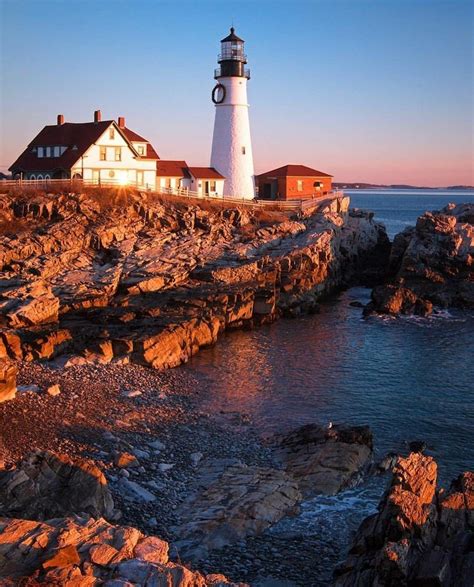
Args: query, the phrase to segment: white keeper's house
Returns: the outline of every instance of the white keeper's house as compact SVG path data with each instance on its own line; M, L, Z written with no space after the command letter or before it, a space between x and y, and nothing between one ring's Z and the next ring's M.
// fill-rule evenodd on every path
M33 140L10 168L13 177L32 180L65 179L84 179L87 183L130 185L152 190L156 189L156 172L159 156L149 141L125 126L125 118L119 117L117 122L113 120L101 121L101 113L98 109L94 114L94 120L86 123L65 123L63 115L58 115L56 125L46 125Z

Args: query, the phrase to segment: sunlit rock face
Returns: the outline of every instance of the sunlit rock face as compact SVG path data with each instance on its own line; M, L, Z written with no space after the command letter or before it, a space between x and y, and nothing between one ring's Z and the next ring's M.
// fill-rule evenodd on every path
M390 267L393 277L390 284L379 286L373 290L372 303L367 310L390 314L417 314L425 316L432 312L433 306L474 308L474 204L450 204L439 212L427 212L419 217L415 227L409 227L395 237L390 258Z
M323 202L309 215L298 218L276 211L216 207L206 203L199 207L180 201L165 201L147 194L130 194L102 191L97 193L58 195L0 195L0 265L3 276L0 285L0 356L25 360L50 359L65 353L71 355L71 363L131 361L160 369L174 367L186 361L202 347L214 344L224 329L249 328L274 320L282 315L292 317L317 310L317 302L321 297L355 280L373 281L387 264L390 246L383 227L375 222L372 214L360 211L348 212L349 198L341 197Z
M366 519L361 525L351 547L347 560L335 572L335 583L337 587L384 585L441 585L447 587L467 587L472 584L473 571L472 544L474 537L474 473L466 472L453 482L449 491L436 491L437 466L433 458L419 453L412 453L406 458L399 458L394 468L391 487L380 504L378 513Z
M83 586L106 585L169 585L175 587L200 587L226 585L237 587L246 585L230 583L224 575L203 575L197 571L170 561L168 555L168 543L155 536L146 536L133 527L111 525L103 519L77 516L73 518L58 518L43 522L39 522L17 519L0 518L0 582L6 586L24 584L30 579L34 585L79 585Z

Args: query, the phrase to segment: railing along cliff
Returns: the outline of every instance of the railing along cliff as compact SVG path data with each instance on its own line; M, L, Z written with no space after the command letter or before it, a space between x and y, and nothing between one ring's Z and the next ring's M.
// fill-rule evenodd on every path
M237 197L202 195L197 192L184 188L161 188L152 191L148 186L138 186L123 184L116 180L101 180L101 182L76 179L36 179L34 180L0 180L0 192L4 189L36 188L46 190L50 187L56 191L62 189L70 192L79 190L83 187L103 188L107 189L113 187L120 189L131 188L150 193L180 197L187 200L210 201L217 203L254 208L290 211L305 212L343 196L343 191L335 190L322 195L307 199L283 200L269 200L255 199L251 200Z

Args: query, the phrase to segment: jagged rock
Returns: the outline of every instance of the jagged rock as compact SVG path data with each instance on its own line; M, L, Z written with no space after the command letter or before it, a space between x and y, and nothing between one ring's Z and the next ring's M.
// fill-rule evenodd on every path
M399 287L392 285L382 285L375 287L371 294L372 302L364 313L368 314L373 311L385 314L414 314L424 316L431 314L433 305L430 301L420 298L410 289L403 287Z
M450 204L439 212L427 212L418 218L416 227L409 227L395 237L390 255L389 268L391 275L390 284L374 289L369 310L388 313L412 313L424 315L430 314L433 304L443 307L452 306L474 308L474 204L467 203L458 205Z
M0 471L0 516L19 516L34 520L41 520L73 514L87 513L93 516L103 516L114 520L118 515L105 477L98 467L84 459L73 459L65 455L53 453L49 451L35 451L28 456L14 469Z
M407 458L399 458L394 470L392 485L379 506L379 512L363 521L353 542L347 560L336 569L334 585L338 587L370 587L377 585L392 587L403 585L438 585L442 587L468 587L472 585L473 569L472 545L474 538L474 474L469 472L463 474L453 484L447 493L436 491L437 465L431 457L412 452Z
M6 586L22 584L35 585L63 585L123 587L127 585L165 585L175 587L200 587L226 585L237 587L247 587L243 584L230 583L224 575L211 575L207 576L170 561L168 557L168 543L156 537L144 535L135 528L123 526L113 526L101 518L97 519L77 517L71 518L59 518L43 522L36 522L19 519L0 518L0 583Z
M372 434L368 426L355 427L333 426L326 428L313 424L308 424L286 435L277 437L277 443L276 454L281 461L287 473L291 474L297 481L300 489L305 497L313 496L318 494L333 495L357 480L363 472L367 470L372 457Z
M258 535L283 517L296 512L301 496L294 479L283 471L260 467L251 467L241 464L235 464L228 467L220 474L213 474L200 485L201 489L187 500L181 508L181 526L175 530L180 539L176 543L181 556L187 559L198 560L203 558L209 550L218 549L241 540L248 536Z
M18 369L15 364L8 360L0 359L0 403L14 398L16 394L17 389L16 382L16 377Z

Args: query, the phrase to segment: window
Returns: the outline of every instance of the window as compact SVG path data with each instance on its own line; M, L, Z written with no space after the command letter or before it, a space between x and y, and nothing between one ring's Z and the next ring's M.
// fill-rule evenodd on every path
M115 161L121 161L122 159L121 147L115 147Z
M171 178L166 178L165 183L165 187L167 188L171 188Z
M144 175L143 171L137 171L137 184L139 185L143 185L144 181Z
M51 157L51 149L50 147L46 147L45 152L46 150L45 155L45 157Z
M244 145L242 148L242 154L245 155L246 153L246 149Z
M137 149L138 154L140 155L144 155L144 149L143 145L139 145Z
M29 178L31 180L36 180L36 178L35 174L31 174Z
M43 176L42 174L38 174L37 176L37 180L43 180Z
M112 141L115 137L115 131L113 127L112 126L109 130L109 139L112 139Z
M106 154L107 155L106 147L104 146L100 146L100 160L102 161L106 161L107 158Z
M60 147L58 146L56 146L52 149L54 149L54 155L52 156L56 157L59 157L60 155Z
M297 180L297 191L301 192L302 190L303 192L303 180Z
M45 174L44 177L45 180L50 180L51 178L49 174Z
M114 170L110 170L108 175L109 175L110 178L114 178L115 176L115 172Z
M210 182L210 190L211 192L215 192L216 190L216 181L214 180Z
M37 152L38 159L39 158L43 158L44 154L44 150L43 147L38 147Z

